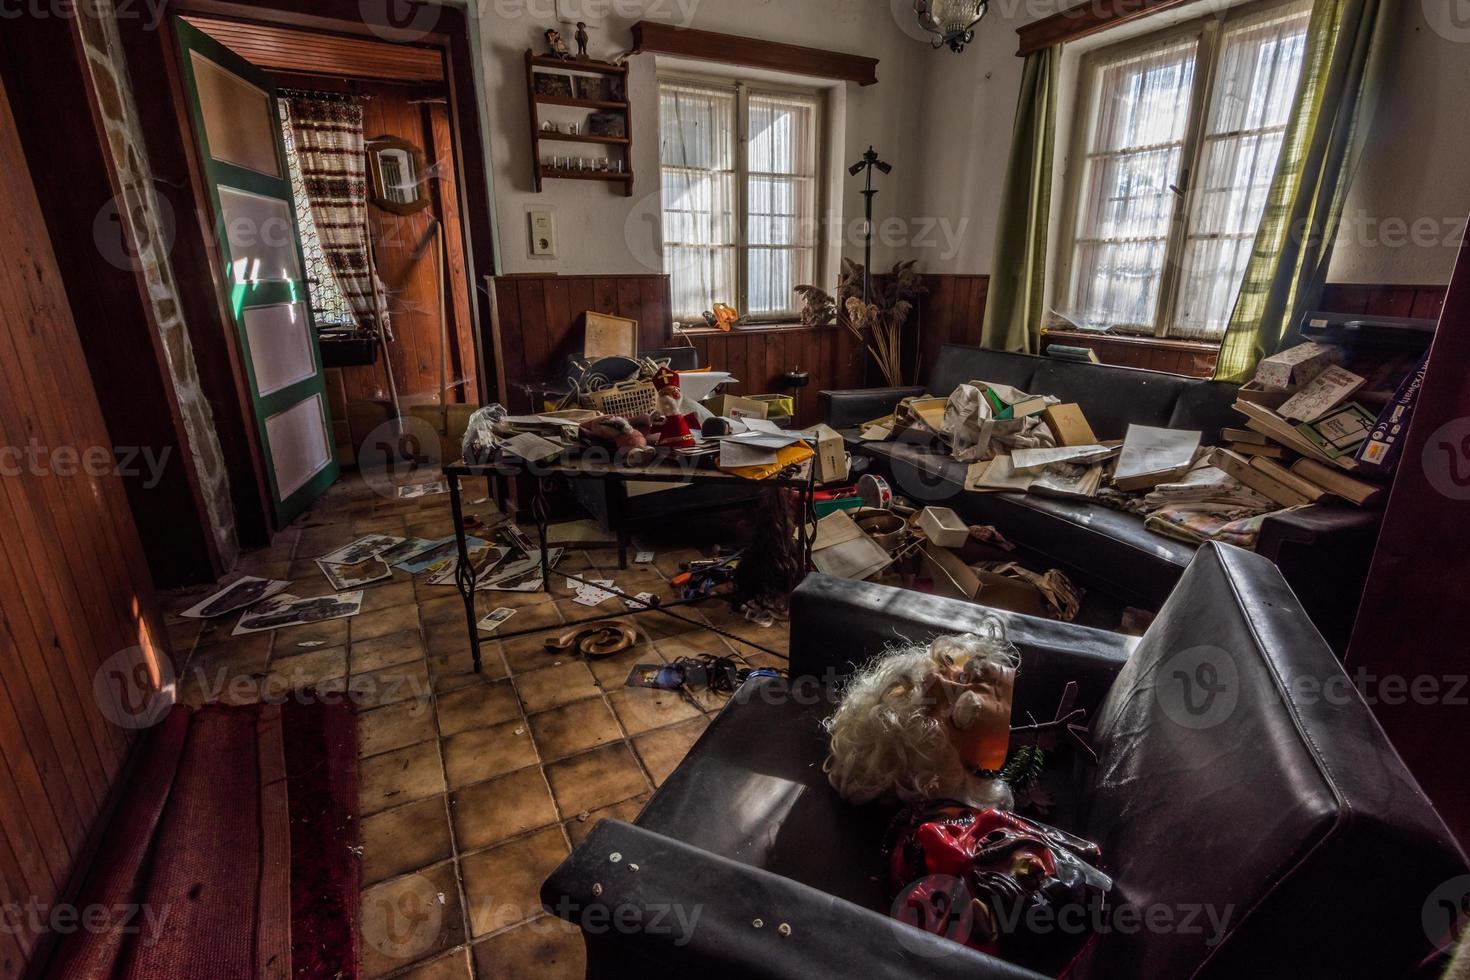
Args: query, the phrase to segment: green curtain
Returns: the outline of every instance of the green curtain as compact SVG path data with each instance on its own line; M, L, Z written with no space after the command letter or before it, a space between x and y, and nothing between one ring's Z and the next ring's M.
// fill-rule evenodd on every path
M1356 133L1359 110L1371 85L1374 40L1389 5L1381 0L1318 0L1310 22L1303 71L1274 180L1237 303L1221 348L1215 379L1240 383L1250 380L1260 359L1275 352L1292 327L1320 299L1345 198L1356 163Z
M1053 47L1031 53L1026 60L1014 128L1012 149L1006 172L981 339L982 347L1037 354L1044 311L1044 289L1055 136L1056 110L1061 48Z

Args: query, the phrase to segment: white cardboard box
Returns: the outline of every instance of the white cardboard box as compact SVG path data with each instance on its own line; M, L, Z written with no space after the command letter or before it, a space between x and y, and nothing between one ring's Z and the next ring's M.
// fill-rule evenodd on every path
M969 527L950 507L926 507L920 516L920 523L931 543L943 548L962 548L969 539Z

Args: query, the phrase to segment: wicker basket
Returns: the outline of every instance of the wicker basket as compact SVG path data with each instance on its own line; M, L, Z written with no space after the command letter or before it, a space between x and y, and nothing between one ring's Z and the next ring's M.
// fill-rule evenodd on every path
M583 406L605 414L627 417L634 415L651 413L657 409L657 392L654 384L646 381L630 381L605 389L587 393L580 398Z

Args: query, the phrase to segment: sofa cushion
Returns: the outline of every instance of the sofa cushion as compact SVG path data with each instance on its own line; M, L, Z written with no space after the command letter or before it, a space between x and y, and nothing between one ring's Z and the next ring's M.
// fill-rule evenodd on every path
M1206 444L1218 443L1221 428L1227 426L1243 427L1243 419L1232 409L1239 392L1238 386L1227 382L1198 381L1185 384L1179 395L1167 424L1169 428L1203 431Z
M1407 975L1431 949L1423 923L1425 903L1443 882L1465 873L1465 859L1276 569L1264 558L1214 543L1204 547L1117 679L1092 724L1092 742L1101 757L1084 810L1082 833L1099 844L1117 879L1114 902L1177 917L1203 908L1202 929L1120 929L1098 938L1074 977L1167 976L1391 977Z
M1195 383L1183 377L1131 368L1050 360L1042 360L1032 380L1032 394L1055 396L1066 402L1079 404L1097 437L1103 440L1124 438L1130 424L1164 427L1168 425L1176 401L1186 388Z
M813 685L806 696L794 697L786 681L775 678L757 678L742 685L737 701L722 711L636 819L637 825L712 853L795 880L870 909L887 911L886 883L873 876L870 858L880 854L884 832L893 812L893 806L855 806L845 803L831 788L821 767L829 744L820 723L834 705Z
M1029 393L1033 377L1042 359L1033 356L962 345L944 344L929 371L927 389L936 396L946 397L960 385L972 381L980 381L1007 384Z

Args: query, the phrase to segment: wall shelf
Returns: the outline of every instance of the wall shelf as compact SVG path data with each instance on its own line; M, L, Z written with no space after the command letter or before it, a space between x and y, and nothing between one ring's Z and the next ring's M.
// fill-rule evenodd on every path
M542 130L539 137L544 141L553 141L610 145L627 146L631 144L631 140L627 137L613 137L584 134L575 135L553 132L549 132Z
M575 86L574 78L592 76L614 79L613 90L602 94L628 95L628 66L588 60L555 58L528 50L525 56L529 122L531 127L534 183L536 192L541 193L546 179L598 181L621 185L625 196L632 197L634 178L632 171L632 105L625 99L591 99L578 97L574 86L572 96L543 94L537 91L538 76L556 75L566 78ZM585 120L578 124L584 131L576 134L542 131L541 107L587 110L588 114L596 112L620 112L624 118L624 136L595 135L585 132L589 123ZM609 160L621 162L624 171L571 170L549 166L543 156L542 143L575 143L606 147Z

